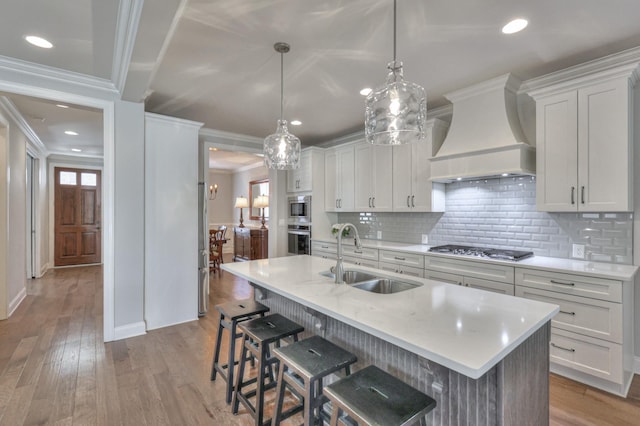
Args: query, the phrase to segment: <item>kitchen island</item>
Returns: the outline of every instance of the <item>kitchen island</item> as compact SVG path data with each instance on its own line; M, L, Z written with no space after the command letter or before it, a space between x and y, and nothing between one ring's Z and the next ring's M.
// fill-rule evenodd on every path
M535 425L548 423L549 320L558 312L558 306L416 278L408 278L400 275L362 267L352 268L422 284L417 288L393 294L372 293L343 284L334 284L333 280L320 274L335 264L331 261L307 255L260 260L239 264L224 264L222 268L253 283L257 287L256 297L275 312L279 312L304 325L308 333L319 334L355 353L359 358L358 367L375 364L436 399L438 406L428 417L430 424Z

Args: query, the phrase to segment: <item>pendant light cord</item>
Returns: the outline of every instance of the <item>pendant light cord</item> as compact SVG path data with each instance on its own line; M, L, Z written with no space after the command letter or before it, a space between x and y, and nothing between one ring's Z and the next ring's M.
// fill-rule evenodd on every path
M394 67L396 66L395 61L396 63L396 0L394 0L393 11L393 57Z
M284 54L283 52L279 53L281 54L281 102L280 119L282 122L283 118L283 88L284 84L283 73L283 58Z

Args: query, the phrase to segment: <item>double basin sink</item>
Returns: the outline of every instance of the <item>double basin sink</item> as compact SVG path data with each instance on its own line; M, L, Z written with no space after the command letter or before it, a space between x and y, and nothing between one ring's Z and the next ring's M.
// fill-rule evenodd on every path
M343 282L355 288L370 292L382 294L392 294L408 290L422 286L422 283L410 281L399 280L395 278L375 275L367 272L356 270L345 270L343 276ZM335 280L335 274L331 271L325 271L320 274Z

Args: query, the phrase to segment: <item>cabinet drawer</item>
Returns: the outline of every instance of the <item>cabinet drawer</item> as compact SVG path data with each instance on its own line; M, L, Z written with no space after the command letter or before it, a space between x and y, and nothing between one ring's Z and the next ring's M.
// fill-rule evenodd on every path
M343 261L347 263L350 263L356 265L374 268L378 269L379 267L378 262L373 260L365 259L356 257L348 256L343 256Z
M457 285L461 285L465 278L461 275L425 269L424 272L424 278L431 279L437 281L444 282L448 284Z
M497 293L509 295L513 296L515 291L514 289L514 285L506 283L469 277L465 276L463 280L463 285L469 287Z
M553 364L563 365L588 374L613 382L621 384L623 380L622 367L622 345L581 335L553 327L552 326L550 342L550 360L552 364L551 368L553 372Z
M312 251L312 256L320 257L321 258L333 260L337 260L337 256L335 252L331 252L318 250L314 250L316 251Z
M621 303L622 301L622 281L607 279L570 274L557 273L521 268L516 268L516 284L524 286L531 287L591 298Z
M344 245L342 246L343 250L343 256L349 256L358 258L378 261L378 249L366 248L364 247L360 249L351 245Z
M337 253L337 245L334 243L329 243L318 241L312 241L311 244L312 253L316 253L314 252L319 251L329 252L335 254Z
M517 286L516 291L517 296L525 298L560 305L560 311L552 320L552 326L577 333L618 343L622 343L622 305L615 303L533 288Z
M419 268L424 268L424 256L422 255L400 252L390 251L384 250L380 250L379 260L382 261L399 264Z
M425 269L440 271L468 276L513 284L514 282L514 267L501 265L495 265L482 262L478 262L466 261L426 255L424 257L425 265Z
M414 267L385 262L379 262L379 269L386 270L384 271L394 272L411 276L423 278L424 274L424 270L420 268L416 268Z

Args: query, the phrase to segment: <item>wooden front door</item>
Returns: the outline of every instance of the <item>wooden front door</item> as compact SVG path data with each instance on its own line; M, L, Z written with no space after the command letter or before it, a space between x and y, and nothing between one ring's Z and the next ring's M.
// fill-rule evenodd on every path
M55 239L54 262L55 266L61 266L96 263L101 263L101 173L97 170L91 170L55 167Z

